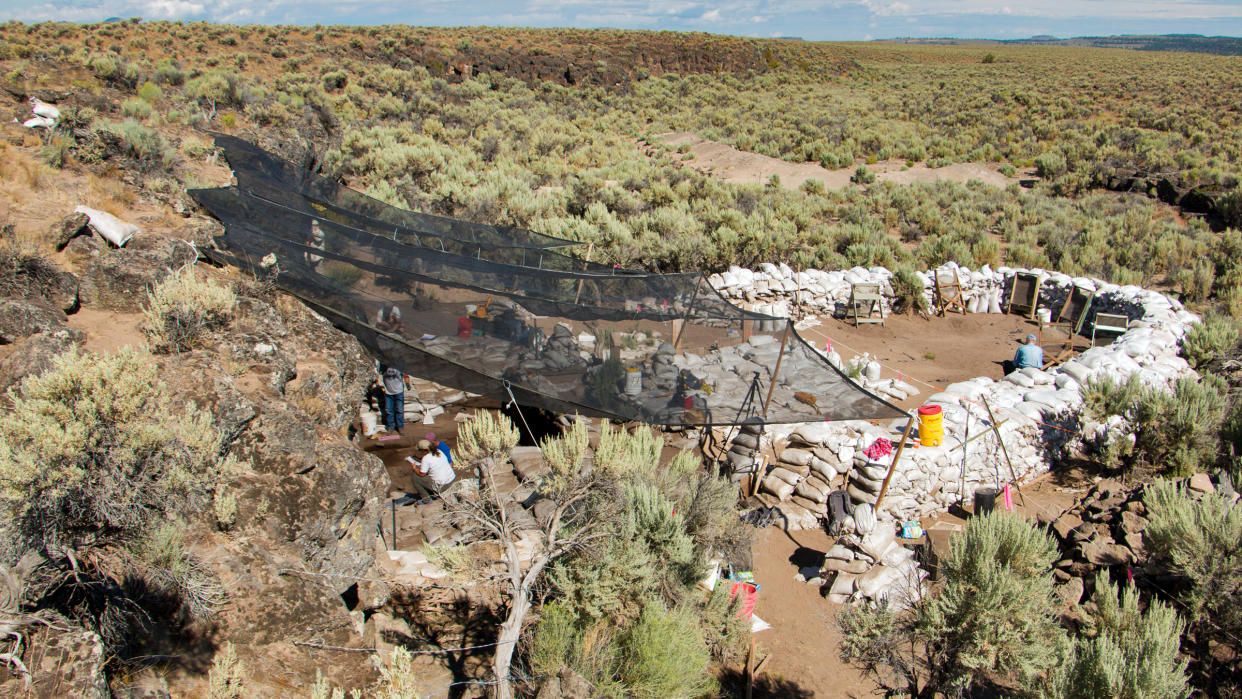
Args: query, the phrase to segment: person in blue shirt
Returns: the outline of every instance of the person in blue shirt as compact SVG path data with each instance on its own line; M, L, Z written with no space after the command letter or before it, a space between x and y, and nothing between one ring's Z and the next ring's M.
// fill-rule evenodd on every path
M437 450L441 452L450 466L453 462L450 446L445 443L438 440L435 432L428 432L425 437L426 441L430 444L431 449Z
M1015 354L1013 361L1014 370L1016 370L1026 367L1032 367L1037 369L1041 369L1043 365L1043 352L1041 347L1037 342L1036 336L1032 334L1028 334L1025 344L1019 347Z

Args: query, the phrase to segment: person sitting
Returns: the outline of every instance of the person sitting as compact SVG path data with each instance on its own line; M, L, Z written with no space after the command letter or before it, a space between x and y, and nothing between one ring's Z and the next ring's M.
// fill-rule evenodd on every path
M1038 369L1042 369L1044 360L1042 347L1037 342L1036 336L1032 334L1028 334L1026 338L1026 343L1019 347L1012 361L1012 367L1008 373L1027 367L1032 367Z
M426 440L419 440L416 453L422 458L416 460L414 456L407 456L406 460L410 463L413 469L412 480L413 486L423 501L428 501L456 480L456 474L440 450L432 448L430 443Z
M387 333L402 334L404 330L400 310L395 304L388 309L381 308L377 313L376 328Z
M445 443L438 440L436 433L430 432L425 435L425 439L430 445L432 449L436 449L440 451L446 459L449 464L453 465L453 460L450 447Z

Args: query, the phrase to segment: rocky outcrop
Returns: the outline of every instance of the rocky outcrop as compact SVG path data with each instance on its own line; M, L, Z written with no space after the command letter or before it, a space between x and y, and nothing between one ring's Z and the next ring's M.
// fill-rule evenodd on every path
M67 317L62 311L41 300L13 299L0 299L0 344L11 343L34 334L58 330L64 326Z
M6 353L0 353L0 395L20 382L25 377L39 374L51 367L56 356L82 343L86 338L81 331L66 327L60 328L28 336L11 345Z
M147 235L133 237L126 246L97 255L90 261L82 278L79 293L82 303L106 310L133 311L140 310L147 297L148 290L173 271L195 261L198 253L191 245L183 241Z
M27 697L34 699L60 699L64 697L79 697L83 699L104 699L112 697L104 670L104 647L98 635L80 628L61 630L35 627L27 635L24 645L32 650L26 654L26 664L31 674L29 684L24 684L23 678L14 677L0 682L0 696Z

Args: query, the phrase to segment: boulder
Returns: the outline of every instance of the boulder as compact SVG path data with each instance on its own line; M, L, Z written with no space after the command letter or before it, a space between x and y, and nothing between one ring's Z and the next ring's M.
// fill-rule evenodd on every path
M1054 588L1054 592L1062 603L1062 609L1070 609L1080 602L1084 593L1084 584L1082 578L1070 577L1067 582Z
M1053 529L1062 540L1068 540L1072 532L1077 529L1083 524L1083 520L1078 516L1070 512L1066 512L1059 517L1053 524Z
M8 352L0 356L0 396L8 389L16 385L25 377L42 373L51 367L56 356L85 342L85 334L73 328L65 327L55 331L35 334L18 341L8 348Z
M90 230L88 226L90 219L86 213L76 212L64 218L52 226L49 232L49 237L55 240L55 246L58 251L64 249L73 238L83 234L89 234Z
M1089 562L1098 566L1110 566L1134 563L1136 559L1135 555L1129 548L1115 543L1110 539L1099 539L1083 544L1082 551L1083 557Z
M0 296L14 298L37 300L41 299L67 313L77 309L79 298L79 285L78 278L72 274L63 270L52 261L42 257L19 252L12 255L4 265L0 265Z
M9 298L0 300L0 344L13 343L20 339L34 334L59 330L65 326L66 316L61 310L40 299L27 299Z
M82 303L105 309L133 312L141 309L147 298L148 291L173 271L193 262L197 257L197 251L185 242L150 236L135 237L126 247L112 250L100 255L90 262L82 278L79 293Z
M113 696L109 689L104 667L104 650L102 641L97 634L78 627L61 630L30 626L22 648L30 676L30 685L24 685L22 677L6 674L7 679L0 683L0 696L13 697L30 697L34 699L59 699L63 697L80 697L84 699L105 699ZM37 648L38 652L31 652L26 648Z
M1189 488L1193 491L1206 494L1215 492L1215 488L1208 474L1202 473L1197 473L1190 477L1189 482Z

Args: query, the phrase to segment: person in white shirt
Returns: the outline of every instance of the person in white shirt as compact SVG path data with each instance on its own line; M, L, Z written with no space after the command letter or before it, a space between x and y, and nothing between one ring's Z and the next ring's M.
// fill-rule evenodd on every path
M421 459L416 461L414 456L405 457L413 468L412 481L415 489L422 500L429 500L453 482L456 478L456 474L442 453L437 449L432 449L429 441L424 439L419 441L417 454L421 455Z

